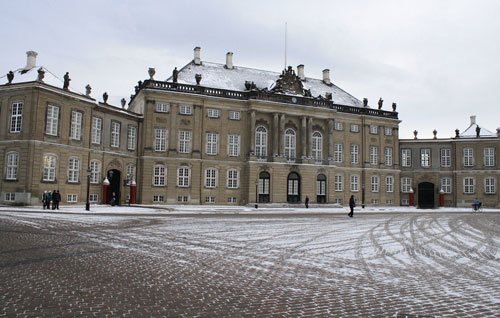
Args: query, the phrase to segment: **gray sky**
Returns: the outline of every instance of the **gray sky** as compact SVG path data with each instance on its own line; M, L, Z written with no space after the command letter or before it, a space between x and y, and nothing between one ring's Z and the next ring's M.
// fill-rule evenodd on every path
M137 81L146 79L148 67L156 67L156 79L166 79L175 66L181 67L193 59L193 48L200 45L202 60L224 63L226 51L234 52L233 60L235 65L278 71L284 68L284 23L288 24L288 65L304 64L307 77L322 78L322 69L329 68L333 82L359 99L367 97L371 106L375 107L380 96L384 99L384 110L396 101L401 121L400 136L409 139L416 128L421 138L432 137L433 128L438 129L438 137L451 137L456 128L463 130L469 126L469 115L477 115L478 124L492 131L500 126L500 39L500 0L449 1L212 1L0 1L2 16L0 62L0 74L25 66L27 50L38 51L37 65L43 65L61 78L67 70L72 78L71 86L83 92L88 82L93 88L92 95L100 100L103 92L107 91L113 104L118 105L122 96L128 100Z

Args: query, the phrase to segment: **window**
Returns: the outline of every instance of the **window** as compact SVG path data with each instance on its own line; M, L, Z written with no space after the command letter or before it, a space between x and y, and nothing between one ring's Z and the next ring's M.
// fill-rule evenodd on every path
M386 204L389 205L393 205L393 200L389 200L391 199L387 200L386 199Z
M228 203L235 204L237 203L237 198L235 197L228 197Z
M393 176L387 176L386 179L386 192L388 193L392 193L394 190L394 180Z
M228 138L228 155L232 157L236 157L239 156L240 146L240 136L238 135L229 135Z
M359 145L352 144L351 147L351 164L359 164Z
M384 148L385 164L387 166L392 166L393 164L393 148L391 147L386 147Z
M337 192L343 191L343 176L341 175L335 175L334 180L334 190Z
M401 205L404 206L409 206L409 199L402 199L401 201Z
M336 120L335 125L335 130L340 131L344 130L343 129L343 123L341 122L337 122Z
M287 129L285 132L284 148L285 156L288 160L294 160L296 157L296 134L294 130L292 129Z
M326 195L326 176L322 174L321 174L317 176L317 184L316 191L318 196L322 196Z
M209 196L205 197L205 203L216 203L216 198L213 196Z
M474 164L473 149L471 148L464 148L463 151L463 161L464 167L472 167Z
M464 193L467 194L473 194L475 189L474 188L475 183L475 179L471 177L465 177L463 183L464 181Z
M89 194L89 201L93 203L97 203L98 201L98 194Z
M489 148L484 148L484 166L495 166L495 148L487 147Z
M76 194L68 194L67 197L67 202L69 203L73 203L78 202L78 195Z
M190 183L190 168L186 167L182 167L178 169L178 176L177 183L178 187L189 187Z
M192 107L189 105L181 105L180 108L180 114L185 115L191 115L192 113Z
M322 159L322 136L320 132L317 131L313 133L312 138L312 155L313 159L317 162L320 162Z
M377 176L371 176L371 192L379 192L379 177Z
M411 149L402 149L401 152L401 162L403 167L411 167Z
M190 153L191 151L191 131L179 131L179 153Z
M100 182L101 178L101 162L98 160L91 160L90 163L90 171L91 169L90 178L90 182L94 184L98 184Z
M68 165L68 182L72 183L76 183L79 182L79 176L80 164L80 160L77 158L69 158Z
M378 205L379 204L379 200L377 199L372 199L371 201L372 205Z
M207 133L206 136L206 151L207 155L217 155L218 151L218 134L216 133Z
M341 144L335 144L334 147L334 162L340 163L343 162L343 145Z
M445 193L450 193L452 192L452 188L451 183L452 179L448 177L444 177L446 178L441 178L441 188L444 192Z
M58 129L59 111L59 107L52 105L49 104L47 107L46 122L46 129L45 131L47 135L56 136L58 135Z
M421 167L425 168L429 168L431 165L431 149L422 149L420 150L421 154Z
M44 156L43 177L43 181L55 181L55 176L57 159L56 156L52 155L46 155Z
M183 203L187 203L189 199L188 196L178 196L177 201L178 202Z
M373 165L377 165L378 163L378 148L375 146L370 146L370 164Z
M153 195L153 202L164 202L164 196L162 195Z
M130 185L132 181L135 181L136 179L136 166L133 164L128 164L127 167L127 176L126 174L127 181L127 185Z
M486 177L484 180L485 190L485 194L495 194L496 192L496 179L492 177Z
M384 129L384 134L387 136L391 136L393 134L392 129L393 128L387 127L385 128Z
M219 109L216 109L210 108L208 109L207 110L207 114L209 118L219 118Z
M241 116L239 111L229 111L229 119L232 120L240 120Z
M128 132L127 136L128 142L127 149L130 150L135 150L136 146L136 142L137 128L134 126L128 126Z
M116 122L112 122L111 125L111 147L119 147L120 145L120 123Z
M102 128L102 119L97 117L93 117L92 124L92 143L95 144L101 144Z
M233 169L227 171L227 188L231 189L235 189L238 188L239 184L238 175L238 171Z
M11 202L15 201L15 193L11 192L6 192L5 195L5 201L11 201Z
M156 186L164 186L166 185L165 181L166 181L165 177L166 173L166 169L165 166L161 165L155 165L153 169L153 185Z
M351 175L351 192L358 192L359 190L359 176L357 175Z
M15 152L14 152L7 154L6 178L8 180L17 180L18 178L19 153Z
M74 140L81 140L82 134L82 127L83 113L79 111L72 111L71 114L71 121L70 138Z
M167 129L165 128L156 128L155 131L155 151L158 152L164 152L166 151L167 139Z
M451 149L447 148L443 148L442 150L441 148L441 167L451 167Z
M270 174L266 172L261 172L259 175L258 193L261 194L268 195L270 192Z
M359 125L357 124L351 124L350 127L350 131L353 132L359 132Z
M411 178L407 177L402 177L401 180L401 192L405 193L409 193L411 189Z
M267 155L267 131L265 127L261 126L260 126L256 129L255 144L255 152L257 157L260 158L265 158Z
M10 129L10 133L16 133L21 132L22 124L22 122L23 102L14 102L12 105L11 112Z
M156 112L164 113L168 113L169 112L170 104L168 103L157 103L156 106Z
M214 168L209 168L205 170L205 187L208 188L216 188L217 184L217 170Z
M370 125L370 134L378 134L378 126L374 125Z

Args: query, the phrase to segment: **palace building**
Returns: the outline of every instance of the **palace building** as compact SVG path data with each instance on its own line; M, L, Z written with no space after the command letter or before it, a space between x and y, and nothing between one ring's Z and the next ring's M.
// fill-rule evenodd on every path
M11 204L40 204L43 191L57 189L61 191L63 204L87 202L87 179L90 202L108 203L113 194L121 204L128 204L133 187L132 204L195 204L242 205L258 203L293 204L303 202L307 196L311 203L328 203L347 204L350 196L354 196L359 205L395 205L415 203L422 207L439 206L444 195L444 205L451 206L470 204L474 196L480 197L487 206L499 206L499 198L496 186L499 172L496 159L500 143L499 132L493 134L475 124L454 138L425 140L398 140L399 119L395 104L388 110L383 109L382 101L373 109L366 100L360 101L337 86L328 69L324 70L321 79L306 77L304 66L289 67L280 73L236 66L232 61L232 53L226 54L226 64L201 61L201 49L196 47L192 61L164 80L154 79L155 69L149 69L149 78L138 83L127 107L124 99L120 107L109 105L105 95L101 103L92 97L90 85L83 94L71 88L69 74L60 80L46 68L36 64L36 52L28 52L27 65L0 78L0 202ZM479 137L469 134L476 127L480 128Z

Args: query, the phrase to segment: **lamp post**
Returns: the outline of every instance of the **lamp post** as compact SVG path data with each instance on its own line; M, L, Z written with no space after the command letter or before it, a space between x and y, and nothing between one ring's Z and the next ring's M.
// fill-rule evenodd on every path
M89 194L90 182L91 171L90 166L87 170L87 188L86 205L86 211L89 211L90 209L90 192Z
M255 208L258 209L258 189L259 181L260 180L256 179L255 184L256 188L255 201Z

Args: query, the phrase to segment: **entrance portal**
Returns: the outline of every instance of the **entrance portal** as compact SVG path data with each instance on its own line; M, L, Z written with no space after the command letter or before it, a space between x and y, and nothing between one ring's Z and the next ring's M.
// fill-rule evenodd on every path
M111 201L113 197L113 192L116 199L116 204L119 205L120 201L120 171L115 169L114 169L107 171L107 178L110 184L109 185L107 196L107 202L104 203L107 204L111 203Z
M290 203L296 203L300 201L300 177L297 173L293 172L288 175L287 182L287 202Z
M259 203L269 203L270 199L270 174L264 171L259 174Z
M418 204L419 208L425 209L426 208L434 208L434 184L429 182L423 182L418 185Z

